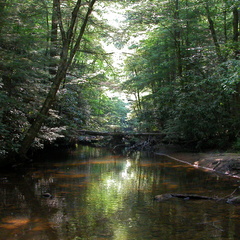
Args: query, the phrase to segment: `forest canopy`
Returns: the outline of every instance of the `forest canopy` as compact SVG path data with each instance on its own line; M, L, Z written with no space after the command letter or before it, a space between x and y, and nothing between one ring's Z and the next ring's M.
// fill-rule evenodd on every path
M111 126L116 125L122 130L143 131L158 131L166 134L165 142L191 144L197 147L220 147L231 146L240 147L240 57L239 39L240 11L238 1L228 0L170 0L166 1L152 0L118 1L97 0L87 1L70 1L2 0L0 4L0 52L1 56L0 69L0 152L1 158L18 155L25 156L30 147L40 148L61 138L70 141L78 138L78 130L82 129L112 131ZM107 52L105 46L112 43L118 50L128 47L129 51L125 56L124 68L115 69L113 52ZM113 10L124 16L125 21L117 26L112 25L108 15ZM129 103L115 95L108 95L106 90L120 91L129 98Z
M240 59L239 37L240 7L238 1L212 0L190 1L174 0L170 1L143 1L135 6L135 11L129 11L128 16L129 26L133 26L131 32L136 34L142 30L146 35L145 39L134 45L135 54L127 59L125 69L128 74L128 79L123 86L127 92L134 93L136 97L133 114L139 123L139 128L164 132L170 142L180 142L188 144L192 143L197 147L225 147L237 140L235 147L239 145L240 115Z

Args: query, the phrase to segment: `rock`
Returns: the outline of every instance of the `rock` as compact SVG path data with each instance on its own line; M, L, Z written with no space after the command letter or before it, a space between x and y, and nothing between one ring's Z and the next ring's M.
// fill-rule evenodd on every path
M46 192L42 194L42 197L47 198L53 198L53 196L49 193Z
M172 194L167 194L169 193L165 194L157 195L154 197L154 200L159 201L163 201L169 199L173 197Z

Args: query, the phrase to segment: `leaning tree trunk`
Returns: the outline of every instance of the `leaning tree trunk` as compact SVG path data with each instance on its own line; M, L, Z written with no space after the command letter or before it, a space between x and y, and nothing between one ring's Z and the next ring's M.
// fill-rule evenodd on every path
M62 81L65 77L67 69L66 66L66 59L59 67L58 71L53 81L52 85L44 102L42 107L37 116L35 120L28 130L21 144L21 146L19 150L19 155L22 159L26 158L26 154L38 133L47 115L49 110L53 103L56 97L56 94L59 88Z
M68 69L71 64L74 57L78 49L82 39L90 16L94 5L96 0L90 1L88 8L77 38L75 40L73 32L76 27L77 23L77 17L81 4L81 0L78 0L72 12L71 20L70 25L67 32L65 32L62 21L60 7L60 2L61 1L57 0L58 4L57 9L58 20L63 44L60 64L58 65L58 69L46 98L35 120L27 131L19 149L18 153L20 158L26 159L26 155L35 138L39 132L42 125L45 120L52 105L56 98L57 91L58 91L61 83L65 77ZM68 49L72 46L72 49Z

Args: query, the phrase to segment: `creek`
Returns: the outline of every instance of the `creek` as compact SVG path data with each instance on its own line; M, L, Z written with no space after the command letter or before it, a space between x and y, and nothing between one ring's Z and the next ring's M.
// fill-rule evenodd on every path
M104 148L94 148L86 146L80 146L74 150L58 150L44 156L42 155L30 165L15 172L1 171L0 176L0 240L101 240L105 239L118 240L150 240L201 239L232 240L239 239L240 233L240 206L208 200L190 200L173 198L166 201L158 202L153 200L155 195L166 193L188 193L216 197L223 197L232 193L239 185L238 180L233 178L197 169L189 165L176 161L165 156L161 156L139 152L135 152L128 156L121 154L113 154Z

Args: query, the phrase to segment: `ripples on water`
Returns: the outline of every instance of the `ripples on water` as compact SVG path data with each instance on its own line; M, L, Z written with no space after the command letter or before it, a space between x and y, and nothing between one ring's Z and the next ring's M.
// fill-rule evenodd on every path
M160 202L152 201L155 195L171 192L178 193L193 193L202 195L223 197L229 195L239 186L239 182L235 179L219 176L213 173L201 171L163 156L150 156L137 152L128 157L120 155L112 155L104 149L85 147L80 147L76 150L65 152L56 152L35 162L32 166L17 173L0 173L0 240L48 240L79 240L83 239L98 240L106 239L119 240L151 240L160 239L164 240L185 239L215 239L219 240L240 239L240 207L228 204L205 200L194 201L190 200L176 199ZM51 193L52 198L42 197L45 192Z

